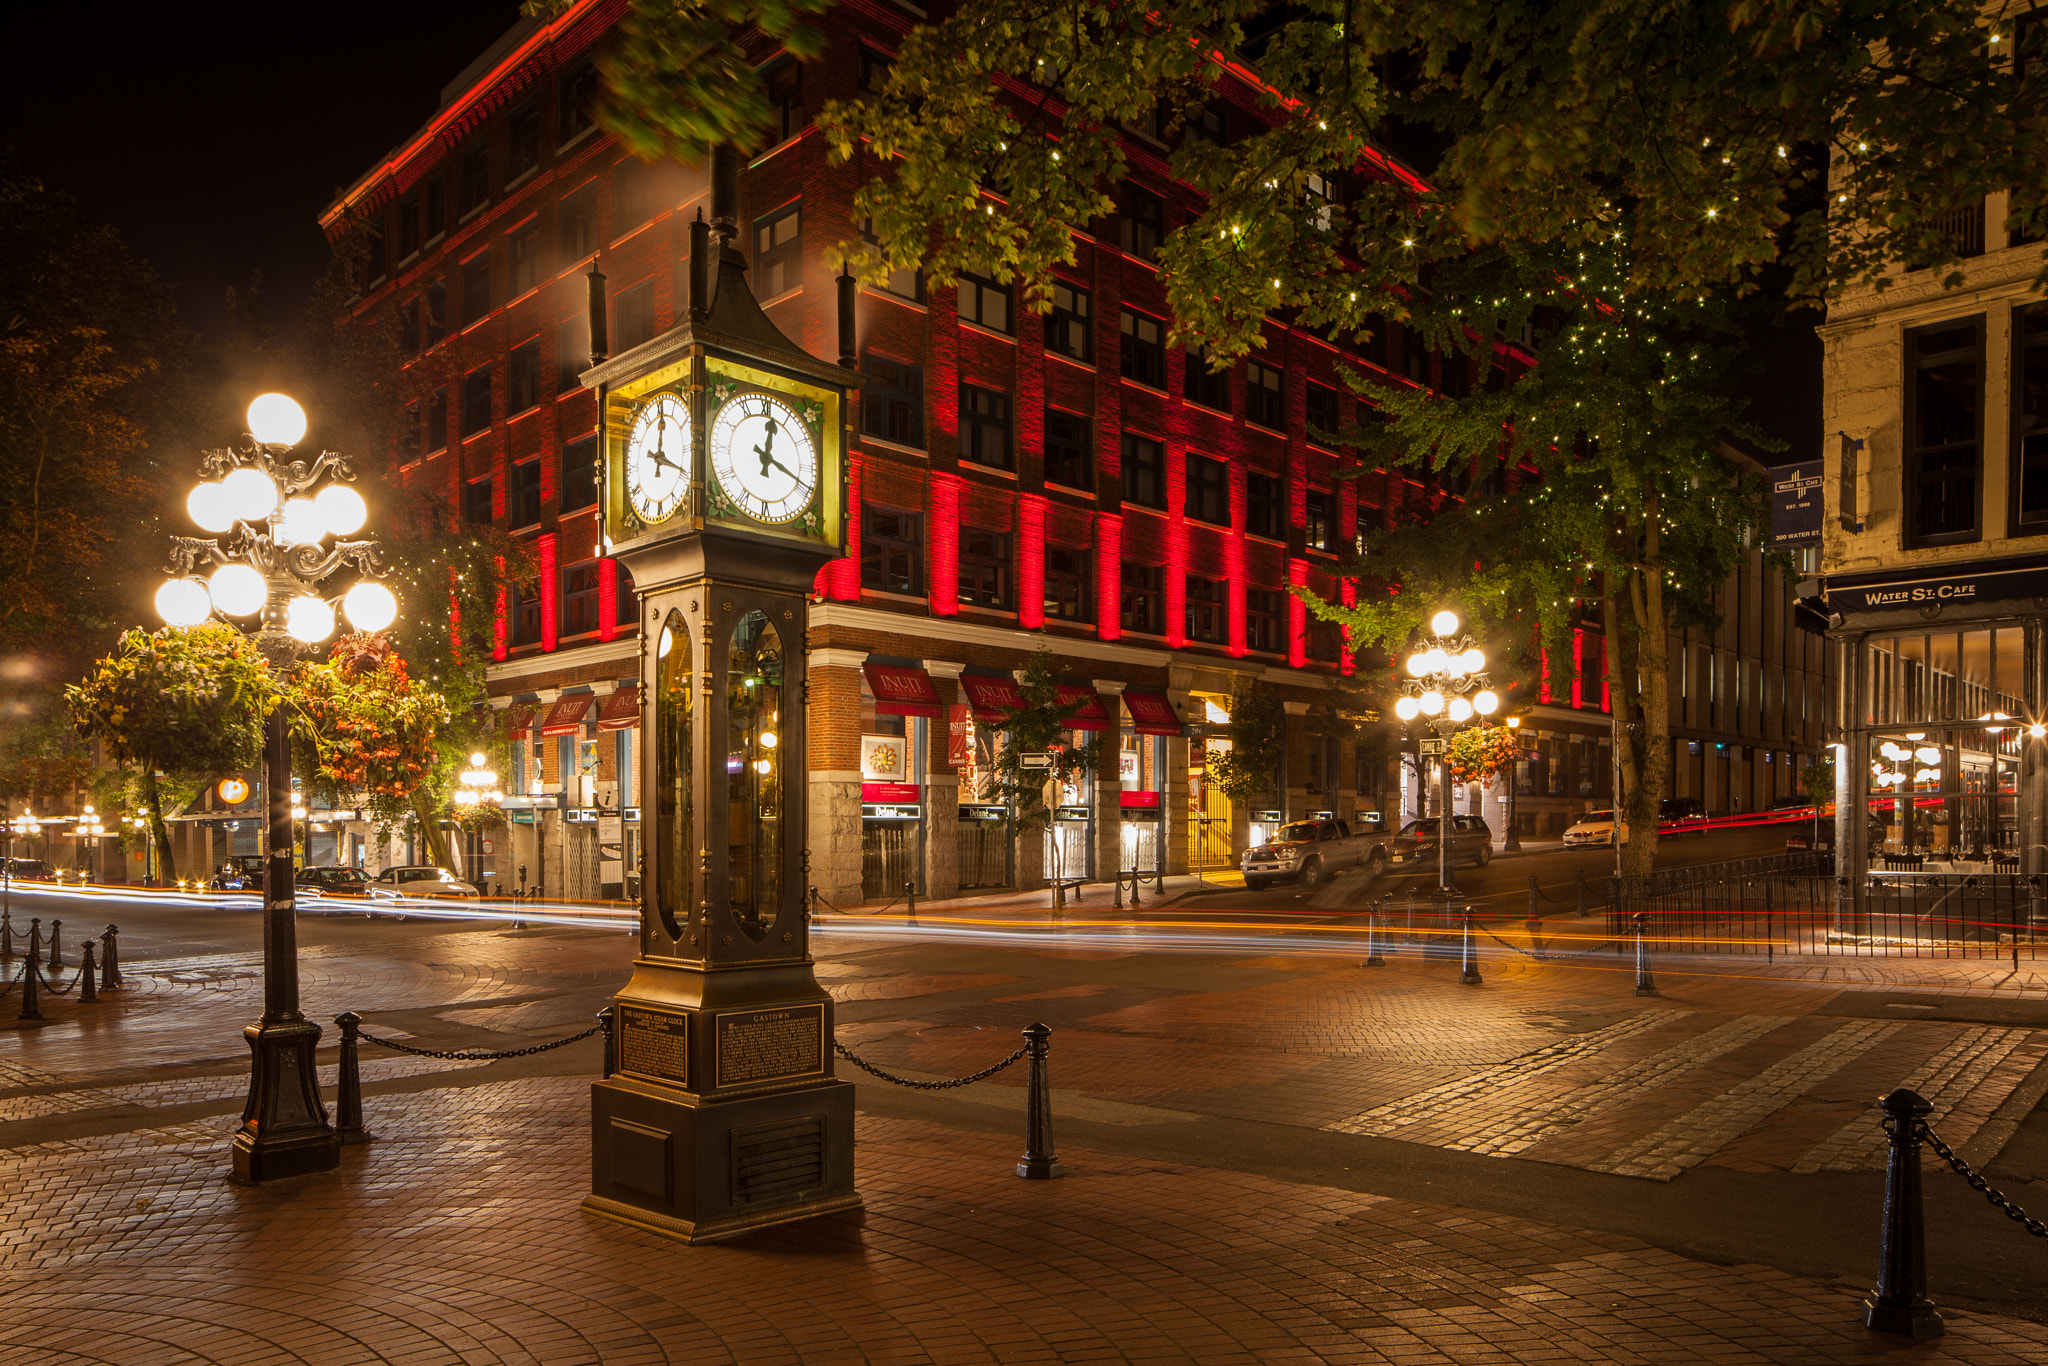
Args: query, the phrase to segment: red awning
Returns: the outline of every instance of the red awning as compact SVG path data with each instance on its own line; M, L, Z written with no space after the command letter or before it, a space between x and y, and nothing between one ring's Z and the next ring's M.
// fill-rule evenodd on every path
M577 733L595 700L595 694L589 691L563 695L551 707L542 725L540 733L544 736L563 736Z
M1088 686L1077 684L1057 684L1057 701L1064 707L1078 702L1083 704L1075 714L1064 722L1065 728L1083 731L1097 731L1113 728L1113 723L1100 695Z
M887 715L938 717L943 714L943 707L929 674L921 667L871 663L863 664L863 670L876 701L876 713Z
M618 730L638 727L640 722L638 701L639 692L637 684L615 689L606 700L599 714L597 723L600 730Z
M529 734L537 709L523 706L512 706L504 713L507 732L511 738L522 738Z
M1001 723L1009 715L1023 709L1025 704L1018 685L1012 677L963 674L958 681L965 692L977 721Z
M1135 733L1178 737L1184 734L1182 724L1171 702L1162 691L1127 689L1122 693L1122 698L1133 719Z

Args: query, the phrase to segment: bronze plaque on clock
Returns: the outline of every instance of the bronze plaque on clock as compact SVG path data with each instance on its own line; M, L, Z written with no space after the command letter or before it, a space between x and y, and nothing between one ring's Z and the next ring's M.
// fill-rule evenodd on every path
M619 1071L688 1085L687 1051L689 1019L687 1015L623 1005L620 1009Z
M715 1029L717 1085L722 1086L816 1075L823 1072L824 1029L822 1004L765 1010L725 1012L716 1017Z

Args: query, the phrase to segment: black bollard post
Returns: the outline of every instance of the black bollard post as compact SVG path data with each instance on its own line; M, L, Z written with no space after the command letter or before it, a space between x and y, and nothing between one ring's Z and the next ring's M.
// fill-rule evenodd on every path
M1054 1178L1063 1175L1063 1168L1053 1150L1050 1096L1047 1068L1050 1028L1042 1023L1035 1023L1022 1031L1027 1041L1029 1070L1027 1088L1027 1147L1015 1170L1020 1178L1039 1180Z
M1483 985L1483 979L1477 968L1476 947L1472 932L1472 907L1468 903L1464 910L1463 927L1463 966L1458 982L1467 985Z
M1645 944L1645 935L1648 919L1647 912L1636 912L1633 918L1636 944L1636 978L1634 995L1638 997L1655 997L1661 995L1655 985L1648 962Z
M32 917L27 953L27 961L33 966L39 966L41 961L42 943L39 917Z
M364 1127L359 1064L359 1027L362 1021L358 1014L351 1011L335 1016L335 1023L340 1030L335 1134L342 1145L364 1144L373 1140L374 1136Z
M1379 901L1370 905L1368 909L1368 954L1363 966L1370 967L1385 967L1385 961L1381 951L1378 932L1380 911L1387 898L1384 893Z
M915 882L906 882L905 891L907 906L907 920L910 925L917 925L916 897Z
M1866 1302L1865 1326L1872 1330L1916 1338L1938 1337L1946 1330L1941 1316L1926 1295L1926 1264L1919 1150L1926 1117L1934 1107L1911 1089L1898 1088L1880 1100L1890 1144L1881 1231L1880 1267L1877 1285Z
M22 983L22 998L17 1018L25 1020L39 1020L43 1018L39 1005L38 995L40 984L39 965L32 956L24 963Z
M5 909L0 909L0 962L11 961L14 956L14 950L12 942L13 934L10 917Z
M603 1076L608 1079L616 1070L617 1039L614 1029L614 1008L608 1005L597 1013L596 1019L601 1027L603 1042Z
M98 968L95 961L94 942L89 936L84 942L80 980L80 995L79 999L81 1003L96 1003L99 999L96 976Z
M1118 869L1115 875L1113 909L1121 910L1124 906L1123 888L1125 875L1123 870Z
M117 960L117 948L118 926L111 924L100 938L104 947L101 962L101 977L100 986L102 990L113 990L122 987L123 983Z
M48 948L47 967L53 974L61 967L60 950L61 919L53 919Z
M1767 964L1774 963L1775 944L1773 939L1774 919L1774 882L1766 879L1764 899L1764 935L1767 952Z

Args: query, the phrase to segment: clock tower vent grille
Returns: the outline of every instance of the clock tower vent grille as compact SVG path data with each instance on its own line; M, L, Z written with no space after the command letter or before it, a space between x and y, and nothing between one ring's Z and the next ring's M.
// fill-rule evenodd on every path
M733 1204L738 1205L794 1198L825 1183L824 1115L812 1115L780 1123L752 1126L734 1131Z

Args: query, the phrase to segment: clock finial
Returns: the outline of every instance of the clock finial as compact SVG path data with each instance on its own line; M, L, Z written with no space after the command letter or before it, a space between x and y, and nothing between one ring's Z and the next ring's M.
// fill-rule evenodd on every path
M608 325L605 288L607 278L598 269L594 258L587 276L590 364L594 367L608 359Z
M729 144L721 143L714 146L711 153L711 196L712 228L724 246L738 235L739 161L737 151Z

